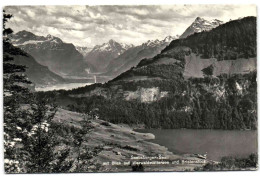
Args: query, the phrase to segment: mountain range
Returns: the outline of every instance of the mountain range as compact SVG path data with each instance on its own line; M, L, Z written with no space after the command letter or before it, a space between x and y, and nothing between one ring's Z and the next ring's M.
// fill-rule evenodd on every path
M153 57L160 53L170 42L179 38L184 38L195 33L203 31L208 31L224 23L219 20L214 20L208 21L202 18L197 17L194 22L190 25L180 37L178 35L174 36L168 36L162 40L149 40L141 45L135 46L131 44L125 44L117 42L111 39L108 42L101 45L97 45L93 48L74 46L73 44L65 43L59 38L51 35L43 36L39 36L27 31L21 31L11 36L13 45L20 48L29 54L40 64L47 67L50 71L63 77L68 77L72 76L83 77L103 73L100 75L115 77L135 66L143 59Z
M20 52L14 53L8 53L8 51L4 51L4 52L14 58L14 60L10 62L12 62L17 65L22 65L26 66L25 74L29 79L29 80L33 82L33 87L35 87L37 85L49 85L65 83L66 81L60 76L52 72L48 69L48 67L42 65L37 62L36 61L32 56L18 48L10 44L10 48L15 48L12 50L20 50ZM23 54L18 54L21 53Z
M105 69L101 70L106 72L102 75L107 75L115 77L116 76L126 71L132 67L136 66L141 60L145 58L149 58L153 57L161 52L161 50L165 48L171 41L180 38L184 38L195 33L196 33L204 31L208 31L222 24L223 24L223 22L219 20L215 19L209 21L199 17L197 17L193 23L187 28L181 36L175 35L177 36L167 36L165 39L161 40L155 39L157 40L149 40L146 42L140 45L131 47L125 51L120 54L115 58L110 60ZM92 61L93 65L102 65L103 62L99 62L93 63ZM96 52L94 53L98 52L100 51L94 51Z
M174 77L199 78L205 77L203 70L208 67L212 67L212 76L218 76L224 74L230 75L235 74L246 74L256 70L256 26L254 17L247 17L242 19L228 22L215 28L210 31L205 31L188 36L187 38L174 40L157 55L154 57L141 60L137 66L130 69L111 81L128 80L143 81L151 79L173 79ZM164 67L161 71L160 67ZM143 77L148 77L144 80Z
M102 45L94 47L92 51L98 53L112 53L116 54L107 63L96 69L109 71L105 74L117 75L114 79L103 84L96 84L67 91L63 90L51 92L51 96L56 95L63 104L63 98L73 100L72 104L66 103L66 107L73 111L82 112L97 110L98 115L103 119L113 123L144 124L146 128L190 128L213 129L257 129L257 106L256 57L257 53L256 44L256 17L246 17L220 24L216 21L210 30L208 23L198 17L194 22L204 24L207 29L196 32L196 25L191 25L194 29L189 27L180 38L176 37L167 37L163 40L156 40L148 41L138 46L125 47L112 40ZM25 51L35 51L38 45L40 50L48 53L52 45L57 50L56 46L64 46L54 44L61 42L53 36L44 37L32 35L19 35L23 37L13 39L14 44ZM41 74L50 79L58 80L60 77L49 74L47 67L29 65L29 67L35 67L40 69L32 70L31 77L36 71L46 70ZM71 43L75 51L86 64L100 64L104 58L90 61L83 57ZM28 61L35 64L40 63L33 63L32 59L24 58L25 60L19 59L22 64ZM44 41L36 44L35 41Z
M132 44L128 45L128 44L119 43L111 39L106 43L101 44L103 45L97 45L85 56L85 60L95 66L99 72L103 72L106 71L106 68L110 61L111 61L116 58L127 50L133 47L133 45Z
M189 37L174 40L157 55L152 58L143 59L138 64L107 83L88 86L70 91L62 92L64 96L72 97L77 103L67 107L81 112L93 109L98 109L98 114L104 119L114 123L144 124L146 128L167 128L238 129L257 129L257 96L256 67L256 17L246 17L242 19L230 21L215 28L209 31L204 31L187 36Z
M153 57L159 53L163 49L173 40L178 38L178 36L173 37L168 35L165 39L161 40L155 39L157 40L149 40L141 45L134 47L131 48L126 51L110 62L107 67L107 71L104 75L109 75L116 76L128 70L132 67L136 66L142 59L147 58Z
M30 32L26 31L21 31L16 33L11 36L11 41L15 47L16 46L20 48L35 58L36 61L40 64L46 66L53 72L62 76L84 76L88 75L89 71L95 71L95 68L90 64L85 61L82 55L78 52L73 44L69 43L64 43L60 38L49 35L45 36L47 37L42 36L38 36Z

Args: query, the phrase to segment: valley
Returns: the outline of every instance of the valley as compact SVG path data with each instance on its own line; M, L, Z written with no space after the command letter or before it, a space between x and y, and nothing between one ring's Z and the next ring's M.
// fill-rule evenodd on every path
M64 173L109 172L199 171L257 169L257 134L258 128L257 105L257 51L256 32L257 20L255 16L248 16L225 22L217 19L206 19L199 17L194 19L177 17L180 21L190 20L189 22L172 24L166 21L159 26L155 25L155 19L162 16L154 16L141 7L133 7L139 9L131 13L139 13L136 17L125 16L124 7L118 6L113 10L105 8L107 14L114 13L120 10L120 16L126 18L103 27L112 21L99 13L86 12L80 17L80 8L73 11L75 18L71 18L63 11L54 15L52 25L61 23L63 33L45 27L44 35L39 35L39 31L31 32L26 28L15 33L4 25L3 49L4 55L4 126L5 168L7 173ZM130 29L131 20L144 22L144 26L133 25ZM142 36L152 36L158 31L158 39L151 39ZM4 14L4 24L13 16ZM64 24L72 24L74 20L80 20L78 24L68 26ZM147 22L146 13L152 15ZM83 26L94 21L95 25ZM99 5L96 12L105 7ZM45 33L57 33L57 36ZM91 18L83 18L88 14ZM121 36L127 41L122 42ZM152 10L157 6L147 8ZM179 24L181 30L176 30ZM125 20L127 25L123 26Z
M50 82L50 75L40 81L32 77L31 75L36 73L36 71L31 71L26 74L33 80L37 87L41 87L52 84L71 83L79 82L80 84L86 78L88 79L96 75L97 79L95 82L104 83L112 79L133 67L137 66L142 59L151 58L160 53L171 41L179 38L179 35L166 37L162 40L150 40L140 45L136 46L129 44L119 43L112 39L107 42L92 48L86 47L74 46L73 44L64 42L59 38L51 35L43 36L39 36L24 30L10 36L13 45L30 54L37 63L48 68L54 77ZM208 31L223 23L218 20L212 21L208 21L202 18L198 17L187 29L181 36L180 38L185 38L184 36L193 35L195 32ZM25 61L18 61L22 64L26 64ZM32 70L32 66L28 67ZM87 79L86 82L90 82Z
M159 54L152 58L140 61L138 65L123 73L114 79L104 84L96 84L69 91L57 91L58 97L68 97L72 98L77 102L67 106L71 110L81 112L98 109L98 113L102 119L115 123L137 124L142 123L147 128L175 128L210 129L227 129L231 130L238 129L256 129L257 120L256 113L256 72L255 43L254 38L255 34L255 20L252 16L242 19L229 22L218 27L208 32L197 33L184 39L174 40ZM228 27L229 31L238 30L238 33L245 33L245 35L236 38L238 41L243 40L249 44L240 46L240 42L236 42L228 43L229 39L238 34L230 32L229 36L223 40L224 32ZM217 36L214 41L221 40L224 46L220 46L216 48L214 42L209 38ZM241 48L241 52L235 56L236 49L236 44ZM222 48L226 48L228 52L223 54ZM193 41L201 42L196 45L192 45ZM246 25L253 28L242 28ZM250 51L242 48L251 48ZM207 50L202 49L209 46ZM213 42L210 46L209 42Z

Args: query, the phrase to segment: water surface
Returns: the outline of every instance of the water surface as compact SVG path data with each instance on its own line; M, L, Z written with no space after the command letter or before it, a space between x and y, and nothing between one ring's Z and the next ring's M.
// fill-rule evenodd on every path
M213 160L220 161L221 158L225 156L240 156L238 157L248 156L249 154L257 152L257 131L239 131L235 130L231 131L227 130L201 130L179 129L147 129L143 130L135 130L139 132L150 133L155 134L155 139L150 141L162 145L168 148L170 152L182 154L189 153L205 154L207 151L208 158Z
M59 90L63 89L66 90L70 90L75 88L84 87L84 86L94 84L92 83L68 83L64 84L60 84L50 85L37 87L37 85L35 89L37 91L46 91Z

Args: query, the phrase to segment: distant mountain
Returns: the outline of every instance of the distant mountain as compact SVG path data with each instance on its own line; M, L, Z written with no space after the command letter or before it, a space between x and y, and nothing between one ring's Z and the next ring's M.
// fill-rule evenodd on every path
M160 51L166 47L171 41L176 39L179 37L177 36L167 36L165 39L161 40L149 40L141 45L134 47L131 48L126 51L115 59L112 60L107 67L107 71L106 75L109 75L116 76L128 70L132 67L137 65L142 59L146 58L150 58L160 53Z
M77 51L81 53L83 56L84 58L92 49L87 47L75 46Z
M246 89L245 94L251 86L247 85L246 80L252 81L252 84L255 83L256 63L256 17L245 17L245 18L228 22L209 31L204 31L200 33L196 33L183 39L178 39L174 40L153 58L143 59L139 62L137 66L133 67L107 83L103 85L95 85L73 91L77 94L84 96L101 95L108 99L119 98L124 99L128 101L132 99L138 99L142 102L151 102L156 101L168 94L168 96L175 94L179 96L183 93L186 88L189 92L194 91L194 97L196 92L201 89L203 95L215 90L218 91L217 97L224 95L223 92L230 93L229 91L239 91ZM142 46L155 46L158 41L153 42L149 41ZM201 82L203 83L195 86L202 86L195 89L191 86ZM230 88L224 87L227 86L231 86ZM126 53L132 49L125 52ZM242 94L243 92L238 93Z
M204 31L208 31L214 28L215 28L220 25L224 22L216 19L212 20L209 21L199 17L197 17L193 23L188 27L180 37L181 38L186 38L188 36L192 35L192 34Z
M121 43L119 43L111 39L111 40L108 41L110 42L104 43L101 45L97 45L86 55L85 60L95 66L99 72L103 72L107 69L106 68L110 61L111 61L116 58L127 50L133 47L133 44L129 45Z
M256 62L257 58L256 21L256 17L245 17L245 18L228 22L209 31L205 31L191 35L186 38L174 40L157 55L149 59L143 59L137 66L132 68L105 84L96 84L66 92L67 96L78 98L79 105L71 106L74 109L85 111L91 103L91 109L99 109L99 113L100 117L114 123L145 124L145 128L184 128L207 129L257 129L257 71ZM82 106L83 99L86 106Z
M11 36L11 40L14 46L16 46L20 48L34 57L36 61L42 65L46 66L53 72L63 76L63 75L80 76L78 75L86 76L90 72L95 71L95 68L90 64L84 61L83 57L76 49L74 45L69 43L64 43L60 38L49 35L45 36L38 36L30 32L26 31L21 31Z
M27 53L26 53L23 51L20 52L25 54L20 54L5 53L3 54L8 54L12 56L14 59L12 62L18 65L23 65L27 67L25 73L26 75L29 79L31 81L36 85L47 85L64 83L65 81L62 77L52 72L48 69L48 67L41 65L37 62L35 60L32 56ZM15 47L12 45L10 45L10 47Z

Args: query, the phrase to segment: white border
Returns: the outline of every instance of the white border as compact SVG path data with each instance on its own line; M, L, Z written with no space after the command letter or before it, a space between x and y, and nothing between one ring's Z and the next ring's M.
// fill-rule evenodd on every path
M148 5L171 4L255 4L259 7L260 1L258 0L228 0L230 1L222 0L196 0L198 1L192 0L173 0L175 1L167 0L117 0L119 1L113 0L46 0L42 1L38 0L1 0L0 3L2 8L7 5ZM146 172L142 173L141 172L141 176L157 176L162 175L166 176L179 175L209 175L207 174L214 175L234 175L238 176L251 175L260 175L260 170L256 171L248 171L226 172L152 172L150 173ZM1 125L3 121L3 88L3 84L2 82L3 78L2 71L3 73L2 66L0 68L0 76L1 80L0 83L1 91L0 100L1 104L0 111L1 116L0 129L0 175L4 174L3 163L3 126ZM101 175L108 176L117 175L130 176L128 175L139 176L140 173L88 173L78 174L72 173L68 175L72 175L103 176ZM257 63L257 68L258 72L257 76L259 81L260 72L259 65ZM259 31L259 18L257 18L257 34ZM257 51L259 51L259 38L257 38ZM2 63L2 41L1 44L1 49L0 47L1 55L1 65ZM21 174L24 175L28 175L37 176L39 174ZM258 127L260 127L260 120L258 119ZM258 97L258 110L259 108L259 95ZM55 175L53 174L40 174L43 175ZM259 136L258 134L258 147L259 145ZM257 13L259 12L259 8L257 8ZM258 85L258 93L260 89ZM2 18L1 20L1 27L2 25ZM1 10L1 17L2 15L2 9ZM15 175L13 174L7 174L10 175ZM64 174L58 174L61 175L66 175ZM260 113L258 112L258 117ZM256 54L259 56L259 53Z
M46 0L42 1L38 0L22 0L24 1L16 0L7 0L9 1L1 2L1 5L149 5L158 4L156 5L163 4L258 4L258 0L228 0L230 1L220 0L215 1L211 0L196 0L198 1L190 0L173 0L175 1L167 0L141 0L143 1L137 0L122 0L118 1L114 0L94 0L96 1L90 0L65 0L67 1L61 0Z

